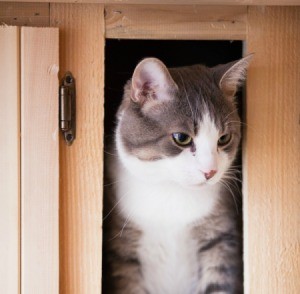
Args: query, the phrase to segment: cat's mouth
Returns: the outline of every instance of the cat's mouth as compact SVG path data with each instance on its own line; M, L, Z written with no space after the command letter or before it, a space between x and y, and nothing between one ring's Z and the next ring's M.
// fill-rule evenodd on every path
M212 186L218 183L220 181L216 178L211 178L213 179L205 180L200 182L187 184L181 185L187 187L188 187L193 190L201 189L202 188Z
M207 181L202 181L204 182L192 183L183 183L180 185L184 188L191 190L200 190L212 184L207 183L209 182Z

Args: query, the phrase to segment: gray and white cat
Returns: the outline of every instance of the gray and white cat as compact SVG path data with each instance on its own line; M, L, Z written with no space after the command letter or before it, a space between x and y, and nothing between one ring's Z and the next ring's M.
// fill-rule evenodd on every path
M231 181L235 179L233 162L236 156L241 136L240 121L234 101L236 91L245 78L245 73L251 59L251 55L240 60L210 68L200 65L168 69L160 60L153 58L144 59L136 67L132 78L125 87L124 96L117 115L118 122L115 137L116 154L108 159L108 184L105 193L106 208L104 224L104 293L145 294L243 293L242 276L241 236L237 224L238 217L233 196L234 190Z

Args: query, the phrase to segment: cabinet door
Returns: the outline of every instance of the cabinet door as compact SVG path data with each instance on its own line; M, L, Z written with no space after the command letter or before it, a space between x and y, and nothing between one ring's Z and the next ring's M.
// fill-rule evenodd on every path
M20 132L19 120L20 86L19 82L20 76L19 43L19 29L16 27L6 27L0 26L0 257L0 288L3 293L18 293L19 289L19 264L20 229L19 225L20 219L20 204L19 200L20 194Z
M21 293L58 293L58 234L59 230L58 217L59 175L58 168L59 164L58 143L58 52L58 29L50 28L21 28L21 282Z
M50 28L19 28L3 27L0 32L0 54L1 62L0 73L1 77L0 88L1 117L0 131L3 136L1 142L1 163L0 168L1 176L0 205L1 209L0 220L1 229L0 233L1 255L5 257L5 262L0 263L0 281L1 289L6 293L58 293L59 246L58 241L59 228L58 219L59 180L58 125L58 29Z

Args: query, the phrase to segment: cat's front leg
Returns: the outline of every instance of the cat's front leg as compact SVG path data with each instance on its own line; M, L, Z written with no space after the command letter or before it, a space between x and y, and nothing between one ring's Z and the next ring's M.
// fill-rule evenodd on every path
M141 234L129 222L125 225L124 221L120 216L116 217L106 237L104 248L104 266L106 266L103 284L104 284L104 293L113 294L146 294L147 292L143 286L142 267L137 252L137 241Z
M199 294L221 293L225 294L239 294L243 293L243 278L242 261L240 241L240 237L234 233L228 232L222 232L217 234L211 239L201 242L198 252L199 268L199 284L196 293Z
M114 252L114 256L110 258L112 264L111 268L112 272L109 281L109 290L104 292L111 294L145 294L146 292L142 285L142 278L139 261L135 257L131 257L122 255L117 255Z

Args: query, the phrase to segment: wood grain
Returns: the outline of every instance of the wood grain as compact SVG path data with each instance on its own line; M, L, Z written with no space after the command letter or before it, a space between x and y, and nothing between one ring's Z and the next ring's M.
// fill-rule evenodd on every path
M29 3L7 2L0 2L0 24L12 25L19 26L36 26L40 27L43 26L49 26L49 20L50 22L49 13L49 3Z
M164 4L173 5L233 5L237 5L235 6L242 5L242 6L249 5L262 5L275 6L294 5L296 6L300 4L298 0L78 0L35 0L35 2L39 2L62 3L77 3L84 4L82 3L88 4L92 3L105 4L139 4L143 5L145 4L149 5L154 4L160 5ZM16 2L31 2L34 0L13 0Z
M106 38L143 39L185 39L198 40L202 39L209 40L218 40L222 39L237 40L242 40L246 38L246 26L247 6L214 6L169 6L165 6L149 5L145 6L127 5L106 6L105 11Z
M22 27L21 32L21 129L22 134L21 143L21 229L22 233L21 250L21 290L23 294L39 293L48 294L58 293L59 254L58 249L59 225L58 221L59 179L58 162L59 158L58 147L58 67L58 29L52 28L28 28Z
M248 127L244 160L244 171L246 187L244 192L245 200L245 269L246 293L271 293L278 294L285 293L294 294L299 293L300 285L300 200L300 128L299 124L300 104L300 7L292 8L250 7L248 16L249 22L248 51L256 53L248 75L247 98L247 121Z
M19 105L20 101L20 68L19 29L16 27L0 27L0 106L0 136L1 140L0 147L0 254L1 258L0 267L0 288L2 293L18 294L20 287L20 277L19 273L20 259L20 179L20 109Z
M88 293L101 293L102 243L102 181L103 159L103 133L104 73L104 13L102 5L83 5L51 4L51 25L60 28L60 77L69 69L76 79L77 107L77 122L76 139L71 147L67 146L60 136L60 253L60 293Z

